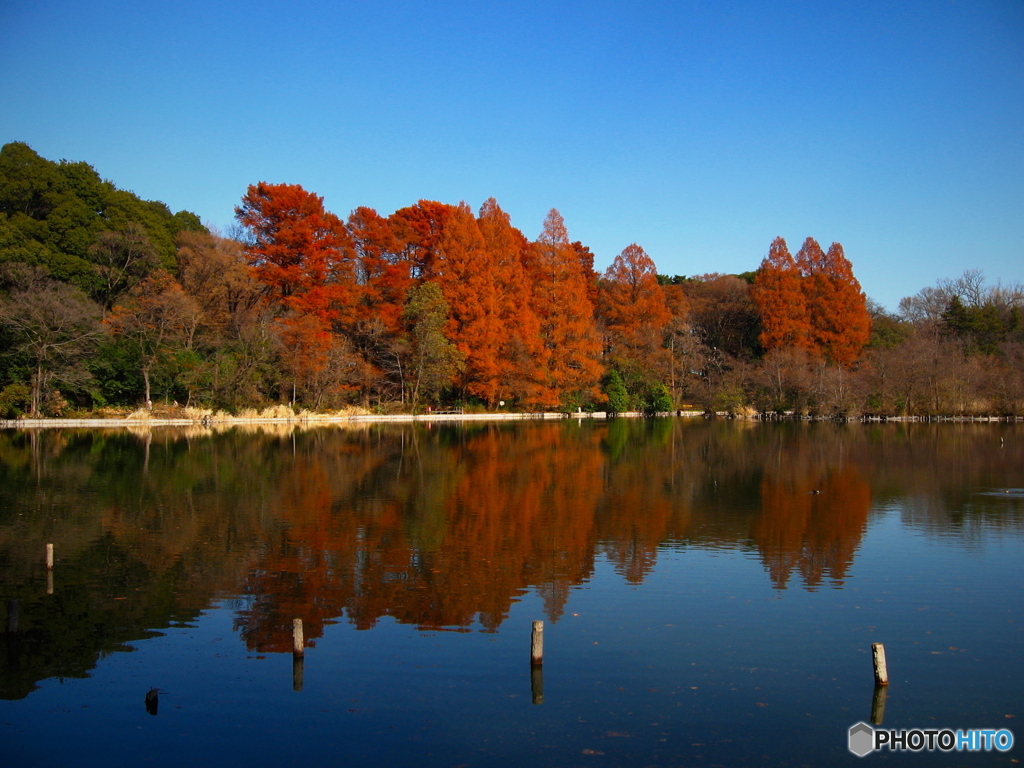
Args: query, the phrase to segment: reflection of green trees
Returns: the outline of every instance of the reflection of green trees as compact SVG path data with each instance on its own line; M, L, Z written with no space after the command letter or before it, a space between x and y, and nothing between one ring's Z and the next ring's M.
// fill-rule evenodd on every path
M115 651L130 650L128 643L157 635L172 623L193 620L201 607L192 605L178 593L178 585L187 578L180 562L169 568L157 571L144 564L110 535L104 535L61 562L53 595L47 595L41 559L37 565L35 578L7 592L4 605L9 606L8 600L18 600L18 632L0 634L0 698L11 699L23 698L36 688L36 681L49 677L68 678L85 677L100 658ZM5 615L4 627L9 626Z
M480 626L496 630L520 594L537 590L551 619L560 616L571 587L590 578L598 554L608 558L625 580L642 583L665 546L741 548L758 554L775 588L842 583L848 576L873 504L899 503L909 524L969 536L981 526L1024 526L1024 510L1019 498L978 495L976 489L1024 486L1020 427L788 424L620 419L610 421L365 427L213 433L200 430L4 432L0 434L0 599L21 598L22 633L6 642L18 646L18 666L5 668L5 695L23 695L39 677L87 671L98 655L224 596L246 595L235 626L251 649L288 650L292 617L301 616L310 639L340 615L365 629L384 616L425 628ZM58 554L57 595L40 594L42 546L54 541ZM89 627L91 644L55 636L60 624ZM132 584L132 601L108 606L121 584Z

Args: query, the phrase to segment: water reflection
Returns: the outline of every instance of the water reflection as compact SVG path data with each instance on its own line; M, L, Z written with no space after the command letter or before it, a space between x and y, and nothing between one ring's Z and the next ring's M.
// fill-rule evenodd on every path
M590 579L598 557L607 558L628 583L643 583L664 547L717 547L757 553L774 588L842 586L850 574L872 510L900 504L904 523L930 535L959 536L969 543L980 528L1024 528L1024 500L1000 491L1024 486L1022 431L1013 426L776 424L614 420L608 423L480 424L453 426L384 426L205 430L2 432L0 436L0 605L7 605L0 697L24 697L42 677L84 676L100 657L172 624L191 620L214 599L235 598L235 627L250 650L289 652L293 617L302 617L307 638L315 641L340 616L366 630L384 616L425 629L496 631L517 599L530 589L542 595L548 620L560 619L571 588ZM44 543L56 543L55 595L45 595Z

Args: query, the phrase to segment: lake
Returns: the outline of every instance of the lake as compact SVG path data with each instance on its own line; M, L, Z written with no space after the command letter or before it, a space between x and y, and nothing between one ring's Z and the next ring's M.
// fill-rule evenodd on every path
M873 718L885 729L1005 729L1020 739L1024 727L1024 425L771 423L675 419L203 429L0 431L0 728L5 766L329 765L434 766L822 766L864 764L848 750L848 729ZM1013 765L1022 755L1019 743L1008 751L872 753L863 760L906 765ZM871 644L884 643L891 685L875 691ZM529 663L533 621L544 620L544 665ZM292 658L295 618L303 621L305 657ZM54 569L46 571L46 543L54 544Z

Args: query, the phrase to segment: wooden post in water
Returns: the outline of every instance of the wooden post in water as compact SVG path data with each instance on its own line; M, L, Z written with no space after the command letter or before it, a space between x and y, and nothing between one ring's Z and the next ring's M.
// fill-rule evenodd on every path
M293 621L293 655L301 658L304 654L304 641L302 620L296 617Z
M303 687L304 667L304 643L303 624L301 618L295 618L293 621L293 691L301 691Z
M881 686L888 686L888 677L885 656L884 646L880 643L873 643L872 645L874 672L876 685Z
M532 626L531 651L531 665L536 666L542 665L543 661L543 636L544 622L539 620L534 620Z
M54 546L51 542L46 545L46 568L47 584L46 591L48 595L52 595L54 591L53 582L54 556Z

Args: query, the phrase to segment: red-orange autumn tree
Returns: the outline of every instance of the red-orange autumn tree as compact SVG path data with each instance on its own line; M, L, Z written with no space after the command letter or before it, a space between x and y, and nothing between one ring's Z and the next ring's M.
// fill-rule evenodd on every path
M462 203L448 212L430 260L432 279L439 285L450 308L446 334L466 359L460 387L470 395L476 396L493 405L498 401L500 388L498 356L501 339L501 330L496 303L495 270L475 217L468 205Z
M822 356L841 366L848 366L855 362L870 338L870 320L864 295L840 244L834 242L826 254L814 238L807 238L795 259L790 255L784 240L780 237L775 239L757 274L751 293L758 309L762 327L760 342L769 351L776 349L805 349L815 355Z
M498 396L502 399L536 402L541 401L540 364L546 357L540 334L540 323L531 305L531 287L528 283L523 261L531 246L526 237L512 225L509 215L502 210L493 197L482 205L478 217L478 224L494 275L495 306L500 327L500 336L497 360Z
M368 405L373 396L380 400L403 391L400 381L393 381L389 376L399 364L396 357L396 341L404 332L403 313L409 292L415 284L407 250L395 233L392 221L379 215L373 208L359 207L350 214L347 226L356 254L356 278L359 289L359 303L354 327L347 329L348 336L358 356L358 364L353 383L360 391L362 401Z
M282 361L295 381L309 386L325 371L340 341L331 333L334 322L353 322L358 293L355 277L355 253L348 233L340 219L324 209L322 198L296 185L259 183L250 186L235 216L252 236L246 252L256 278L267 287L270 299L281 307Z
M404 257L404 252L389 220L381 216L372 208L358 207L349 215L347 227L356 255L356 279L360 289L360 318L373 317L379 319L388 331L396 332L401 324L401 316L407 293L413 283L409 264Z
M598 305L598 286L600 275L594 268L594 256L590 249L579 241L575 241L570 244L581 265L584 282L587 290L587 297L593 307L596 309Z
M824 355L839 365L848 366L857 360L870 337L871 324L866 305L866 298L853 274L852 266L839 243L833 243L826 254L813 238L807 238L795 259L803 275L803 292L809 318L812 351Z
M611 352L613 356L630 360L639 365L650 365L662 349L663 332L670 318L663 291L658 282L655 263L640 246L634 243L625 248L613 261L606 271L600 284L598 313L606 328Z
M588 283L580 257L570 242L563 219L557 210L552 208L545 220L541 234L528 253L526 270L533 289L533 308L540 322L542 339L546 353L544 364L545 388L540 405L547 407L571 406L579 402L592 400L600 396L597 385L602 372L599 360L601 346L594 323L594 307L588 296Z
M433 262L437 252L436 247L441 236L446 222L454 212L456 206L428 200L420 200L414 205L399 209L388 218L401 249L401 258L408 266L411 277L418 279L430 279L433 274Z
M760 344L768 351L782 347L794 347L806 349L811 345L810 323L802 285L802 275L783 238L778 236L771 244L768 255L762 261L751 290L751 296L757 307L761 322Z

